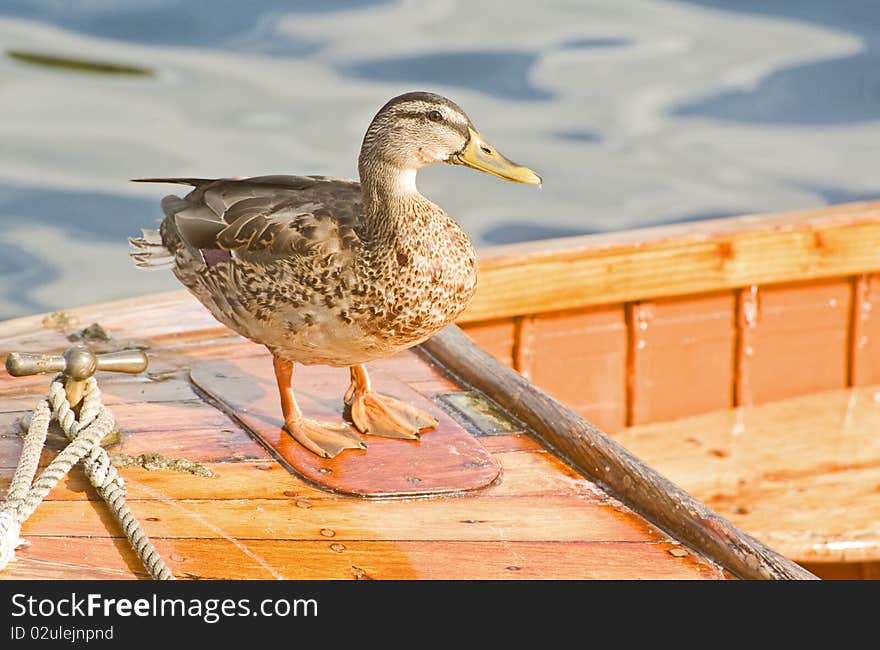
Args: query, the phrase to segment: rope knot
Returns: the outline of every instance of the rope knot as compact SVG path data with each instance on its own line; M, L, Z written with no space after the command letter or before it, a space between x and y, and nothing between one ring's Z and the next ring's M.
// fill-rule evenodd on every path
M85 473L95 487L106 487L115 480L118 474L113 466L107 453L100 447L93 447L89 452L86 457L89 462L84 465Z
M46 400L41 400L36 406L23 443L22 455L12 481L6 501L0 505L0 571L15 557L15 549L25 541L20 538L20 527L62 477L81 460L87 477L110 508L114 516L152 577L164 580L175 578L158 554L125 502L125 485L100 442L116 426L111 412L101 404L99 389L93 376L86 379L78 417L67 398L61 375L51 382ZM53 459L36 480L34 478L47 433L51 415L55 415L70 444Z

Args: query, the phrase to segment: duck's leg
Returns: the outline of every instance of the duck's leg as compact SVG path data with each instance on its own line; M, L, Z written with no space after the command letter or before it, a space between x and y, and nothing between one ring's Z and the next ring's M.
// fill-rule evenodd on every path
M355 365L350 368L351 383L344 400L351 405L351 417L356 428L363 433L393 438L418 439L420 430L436 427L438 423L436 419L427 413L395 398L374 392L364 365Z
M326 458L332 458L345 449L362 449L366 447L357 434L346 424L335 424L315 421L304 418L294 398L291 383L293 372L293 363L285 361L273 356L274 367L286 429L293 438L313 453Z

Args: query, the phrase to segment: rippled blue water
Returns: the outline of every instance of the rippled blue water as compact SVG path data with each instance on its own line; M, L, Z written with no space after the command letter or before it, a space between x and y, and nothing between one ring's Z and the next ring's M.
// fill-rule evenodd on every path
M544 175L544 190L518 186L459 168L430 168L419 175L420 190L456 217L479 246L756 212L799 208L880 197L880 4L873 0L762 0L562 0L525 4L471 0L377 1L336 0L187 2L180 0L6 0L0 4L0 42L5 50L144 67L149 75L106 74L34 64L5 55L0 66L0 318L177 287L171 274L135 272L128 261L126 237L158 222L158 200L169 188L134 185L129 177L166 175L227 176L272 173L321 173L355 176L358 144L373 113L391 96L414 88L440 92L457 101L498 149Z

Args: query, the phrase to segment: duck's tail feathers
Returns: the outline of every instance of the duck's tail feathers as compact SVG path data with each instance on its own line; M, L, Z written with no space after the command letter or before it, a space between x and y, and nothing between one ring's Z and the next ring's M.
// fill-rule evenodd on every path
M142 229L143 237L136 238L132 237L128 240L132 250L129 254L137 267L146 270L161 270L171 268L174 264L174 256L163 244L159 231Z

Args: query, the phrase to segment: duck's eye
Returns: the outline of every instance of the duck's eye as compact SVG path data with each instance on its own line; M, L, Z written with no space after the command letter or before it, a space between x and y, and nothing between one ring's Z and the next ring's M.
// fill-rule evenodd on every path
M443 116L441 112L435 109L427 112L427 118L434 122L439 122L443 120Z

